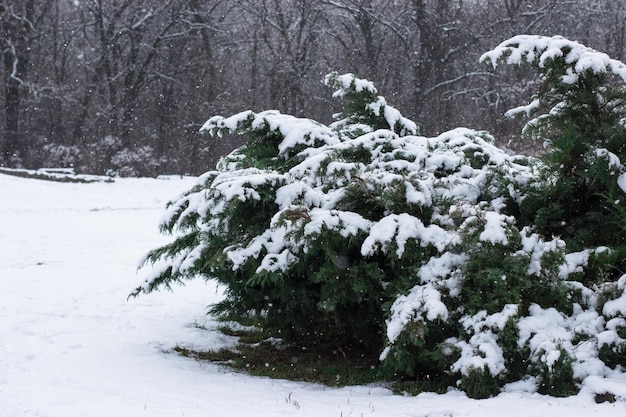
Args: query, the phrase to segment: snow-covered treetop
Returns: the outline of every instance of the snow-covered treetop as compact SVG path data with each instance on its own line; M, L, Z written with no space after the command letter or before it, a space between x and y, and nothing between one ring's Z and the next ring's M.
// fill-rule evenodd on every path
M368 133L378 129L389 129L401 136L418 134L419 129L416 123L405 117L395 108L387 104L384 97L377 95L377 90L371 81L361 79L350 73L344 74L333 72L325 76L324 83L334 89L333 97L345 99L349 106L344 112L335 115L336 123L330 124L332 128L339 130L341 134L350 137L356 137L364 133Z
M334 72L326 75L325 80L325 85L333 85L337 90L333 92L333 97L343 97L347 95L349 91L353 90L358 93L364 92L368 92L373 95L377 95L377 90L372 82L364 79L357 78L354 74L348 73L339 75L341 74Z
M578 123L579 127L603 124L601 117L613 119L623 107L623 101L617 97L625 93L624 85L610 88L609 79L611 75L622 82L626 82L626 65L620 61L611 58L606 54L559 36L550 37L530 35L519 35L506 40L494 49L482 55L479 61L492 64L494 68L501 63L513 65L529 63L537 70L544 81L540 89L534 95L530 103L509 110L506 115L510 117L522 114L529 116L533 113L544 111L543 115L529 121L523 131L548 142L551 134L574 122Z
M509 39L490 51L482 55L480 59L481 62L489 62L495 67L501 62L506 60L506 64L519 64L527 62L537 65L546 76L559 77L564 84L573 84L590 72L596 74L614 74L626 82L626 65L620 61L611 58L606 54L585 46L577 42L566 39L560 36L551 37L531 35L520 35ZM557 60L563 65L547 65Z

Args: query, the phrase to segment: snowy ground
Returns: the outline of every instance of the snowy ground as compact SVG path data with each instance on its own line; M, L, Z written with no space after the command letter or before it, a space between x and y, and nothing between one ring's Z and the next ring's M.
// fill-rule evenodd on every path
M119 179L115 183L65 184L0 175L0 417L28 416L55 417L195 416L212 417L284 416L485 417L551 417L626 416L626 402L596 404L590 391L585 388L578 396L562 399L520 392L503 394L490 400L471 400L458 391L443 395L425 394L415 397L394 396L388 390L378 387L350 387L339 389L246 376L218 366L181 357L171 351L172 346L210 348L230 341L211 330L216 324L204 315L205 306L219 298L219 291L213 286L198 282L170 293L161 293L127 300L128 293L139 281L136 272L137 261L148 250L163 242L156 229L166 201L188 188L193 179Z

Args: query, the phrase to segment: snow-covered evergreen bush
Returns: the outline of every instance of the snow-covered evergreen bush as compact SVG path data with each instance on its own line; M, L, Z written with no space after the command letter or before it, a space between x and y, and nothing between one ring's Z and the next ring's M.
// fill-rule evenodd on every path
M227 317L256 315L264 328L291 342L330 333L347 353L353 346L379 355L388 378L429 381L436 387L458 386L474 398L497 394L508 383L524 381L544 393L567 394L588 376L602 377L623 370L626 341L626 276L613 280L588 279L589 269L613 271L613 248L609 245L584 247L536 221L552 196L545 191L565 174L548 163L520 156L510 156L495 146L489 133L460 128L430 138L418 135L418 126L381 98L372 83L349 74L333 73L324 78L344 107L331 125L270 111L258 113L248 111L226 118L218 116L209 119L201 130L213 135L236 134L248 136L248 143L221 160L216 169L201 176L196 186L170 204L160 229L174 236L172 242L149 253L143 263L153 266L135 295L198 277L217 280L225 286L225 299L212 310ZM550 97L562 97L547 116L532 124L551 140L567 131L562 127L547 128L543 119L554 125L572 102L566 83L585 83L585 79L622 66L614 60L601 67L595 52L560 38L516 37L484 56L493 63L530 61L544 71ZM621 224L624 177L620 153L610 146L594 148L590 142L588 155L605 164L588 166L611 180L613 225ZM620 118L608 119L607 131L623 131ZM534 104L523 110L541 108L543 90ZM610 87L599 83L595 87L608 97ZM550 87L556 81L561 90Z

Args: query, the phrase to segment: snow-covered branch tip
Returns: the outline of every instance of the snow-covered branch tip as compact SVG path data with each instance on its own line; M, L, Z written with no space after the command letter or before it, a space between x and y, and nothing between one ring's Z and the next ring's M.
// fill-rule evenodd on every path
M373 95L377 95L377 90L372 82L368 80L359 78L352 73L340 74L337 72L331 72L325 76L324 81L325 85L335 89L333 97L345 97L349 92L353 91L357 93L369 92Z
M384 97L377 95L377 90L371 81L359 78L350 73L340 74L333 72L325 75L324 84L334 89L333 97L344 99L353 106L357 104L357 109L350 109L348 118L343 112L336 115L336 122L330 126L336 129L347 131L356 126L362 129L363 123L370 124L373 129L375 124L377 128L388 128L401 136L418 134L419 129L416 123L402 115L398 110L387 103ZM383 123L379 124L371 120L366 120L371 117Z

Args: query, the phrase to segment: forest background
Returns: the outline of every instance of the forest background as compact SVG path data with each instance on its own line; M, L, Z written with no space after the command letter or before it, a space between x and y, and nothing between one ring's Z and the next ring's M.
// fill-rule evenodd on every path
M0 0L0 84L0 166L23 168L73 167L77 172L129 176L181 173L196 175L213 168L218 158L241 143L239 138L215 139L198 134L201 126L210 115L270 109L327 122L337 110L321 80L328 71L350 72L375 82L381 95L420 125L421 134L433 136L457 126L488 130L504 145L514 146L516 152L533 153L535 144L514 141L522 125L503 120L503 112L527 100L538 87L525 66L496 71L477 61L481 54L516 34L563 35L623 61L626 54L626 6L623 0L105 0Z

